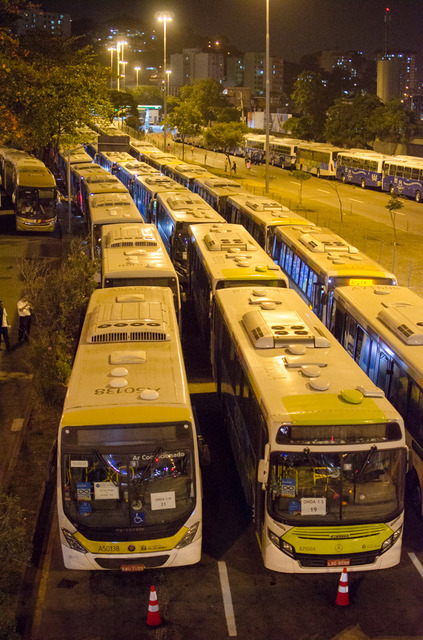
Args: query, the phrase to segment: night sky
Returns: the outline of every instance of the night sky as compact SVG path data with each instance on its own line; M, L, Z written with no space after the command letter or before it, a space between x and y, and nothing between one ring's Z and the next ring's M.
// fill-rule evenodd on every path
M332 48L362 51L366 57L372 58L376 50L384 50L385 36L384 15L386 6L390 8L391 21L389 27L388 47L393 50L413 50L423 55L423 0L393 0L389 3L378 0L270 0L270 52L291 61L299 61L302 55ZM169 10L174 11L174 20L166 29L181 29L188 25L202 35L207 35L215 39L225 36L242 51L265 50L265 0L162 0L60 0L41 0L44 9L69 13L73 19L88 17L99 21L120 15L129 15L140 19L147 24L156 24L154 16L156 11Z

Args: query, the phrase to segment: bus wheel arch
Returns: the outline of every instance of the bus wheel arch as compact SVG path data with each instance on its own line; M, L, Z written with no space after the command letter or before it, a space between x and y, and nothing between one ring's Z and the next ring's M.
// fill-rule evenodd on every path
M422 490L417 472L413 468L409 473L407 479L407 484L410 494L412 506L414 511L419 517L423 517L422 500Z

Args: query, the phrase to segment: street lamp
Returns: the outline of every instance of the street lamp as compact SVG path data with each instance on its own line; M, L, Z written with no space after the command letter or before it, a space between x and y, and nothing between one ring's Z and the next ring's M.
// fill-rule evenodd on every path
M266 0L266 60L265 65L266 81L265 79L266 87L265 121L265 135L266 133L265 142L265 192L269 193L269 136L270 114L270 74L269 51L269 0Z
M110 64L111 77L110 82L110 88L112 88L112 84L113 80L112 81L113 73L113 52L117 50L116 49L115 47L109 47L108 50L108 52L109 50L111 55Z
M136 85L138 88L138 76L139 72L141 69L141 67L137 66L138 67L134 67L134 69L136 73Z
M166 69L167 83L167 95L169 95L170 77L170 75L172 71L169 68L167 71Z
M163 129L164 137L163 139L164 149L166 149L166 129L167 107L167 98L166 75L166 26L167 22L173 20L173 15L169 13L165 12L156 12L156 18L159 22L163 22L164 46L164 56L163 69L164 91L163 107L164 121Z
M125 41L118 41L116 46L117 50L117 90L120 91L120 66L119 66L124 57L124 46L128 43Z
M125 90L125 82L126 78L125 71L125 66L127 63L127 61L121 60L119 64L122 65L123 69L122 77L123 81L123 90Z

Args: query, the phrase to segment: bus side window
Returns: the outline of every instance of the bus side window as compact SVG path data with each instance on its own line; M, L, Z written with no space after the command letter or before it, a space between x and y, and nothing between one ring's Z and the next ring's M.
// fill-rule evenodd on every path
M392 379L389 399L402 416L406 415L409 381L407 376L394 361L393 363L392 370Z
M379 358L379 363L376 384L384 391L386 396L389 398L389 390L392 370L391 372L390 368L391 362L389 358L385 352L381 348Z
M405 417L408 430L414 435L418 443L421 445L423 444L423 393L421 388L414 382L413 382L411 387L410 400L408 407L407 417Z

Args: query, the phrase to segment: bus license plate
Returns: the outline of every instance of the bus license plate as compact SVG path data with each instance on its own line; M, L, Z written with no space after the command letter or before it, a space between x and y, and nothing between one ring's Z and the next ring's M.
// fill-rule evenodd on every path
M327 562L327 567L344 566L349 566L350 564L350 559L328 559Z
M130 565L121 565L120 569L121 569L122 572L129 572L144 571L145 569L145 565L141 564L134 564Z

